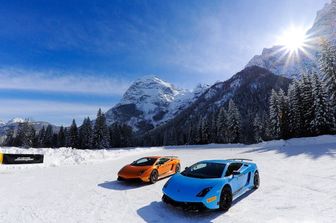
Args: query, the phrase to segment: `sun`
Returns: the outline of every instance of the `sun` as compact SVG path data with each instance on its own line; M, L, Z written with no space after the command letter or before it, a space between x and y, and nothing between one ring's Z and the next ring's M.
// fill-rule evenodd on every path
M278 41L279 45L285 46L284 47L285 49L290 52L294 52L296 51L303 50L305 46L307 41L306 30L302 28L298 27L293 27L293 26L283 32L283 34L279 36L279 40Z

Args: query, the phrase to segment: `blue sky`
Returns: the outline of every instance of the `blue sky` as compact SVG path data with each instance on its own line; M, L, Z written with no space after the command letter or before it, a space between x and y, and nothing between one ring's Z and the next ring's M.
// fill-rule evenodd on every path
M313 23L317 10L330 0L220 0L164 0L154 0L70 1L41 1L13 1L1 1L0 18L0 119L5 121L17 116L49 121L53 123L68 125L74 117L80 123L85 116L93 117L100 106L105 111L116 103L133 80L145 75L156 75L178 86L191 89L199 83L212 83L218 80L226 80L245 66L252 56L259 54L264 47L269 47L275 44L278 37L288 27L294 25L309 28Z

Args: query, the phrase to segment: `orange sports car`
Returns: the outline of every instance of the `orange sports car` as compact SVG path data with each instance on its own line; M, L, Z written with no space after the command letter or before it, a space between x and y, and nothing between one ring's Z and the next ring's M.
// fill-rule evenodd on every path
M123 167L118 173L118 181L127 180L134 180L139 179L145 182L155 183L159 179L172 175L180 171L180 161L177 157L171 156L153 156L149 157L144 157L135 161L130 164Z

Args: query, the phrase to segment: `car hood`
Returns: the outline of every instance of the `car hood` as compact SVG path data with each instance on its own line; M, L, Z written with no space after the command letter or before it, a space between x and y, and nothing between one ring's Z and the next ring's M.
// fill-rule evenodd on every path
M207 187L211 187L215 188L218 184L222 184L225 180L223 178L209 179L205 179L195 178L184 176L181 174L176 174L171 178L167 184L167 185L163 190L165 194L176 200L191 200L195 199L197 194Z
M138 173L142 171L145 171L151 168L153 166L137 166L127 165L123 167L119 172L119 173L126 174L133 174Z

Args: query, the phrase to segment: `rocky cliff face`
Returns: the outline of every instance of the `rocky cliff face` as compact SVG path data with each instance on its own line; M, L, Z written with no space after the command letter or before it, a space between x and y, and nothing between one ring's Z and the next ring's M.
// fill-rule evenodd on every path
M110 124L117 122L121 123L125 123L131 126L136 131L146 131L151 129L158 125L163 123L172 118L195 100L208 86L198 86L194 91L190 91L178 88L173 85L154 76L146 76L137 80L128 88L120 102L106 113L107 123Z

